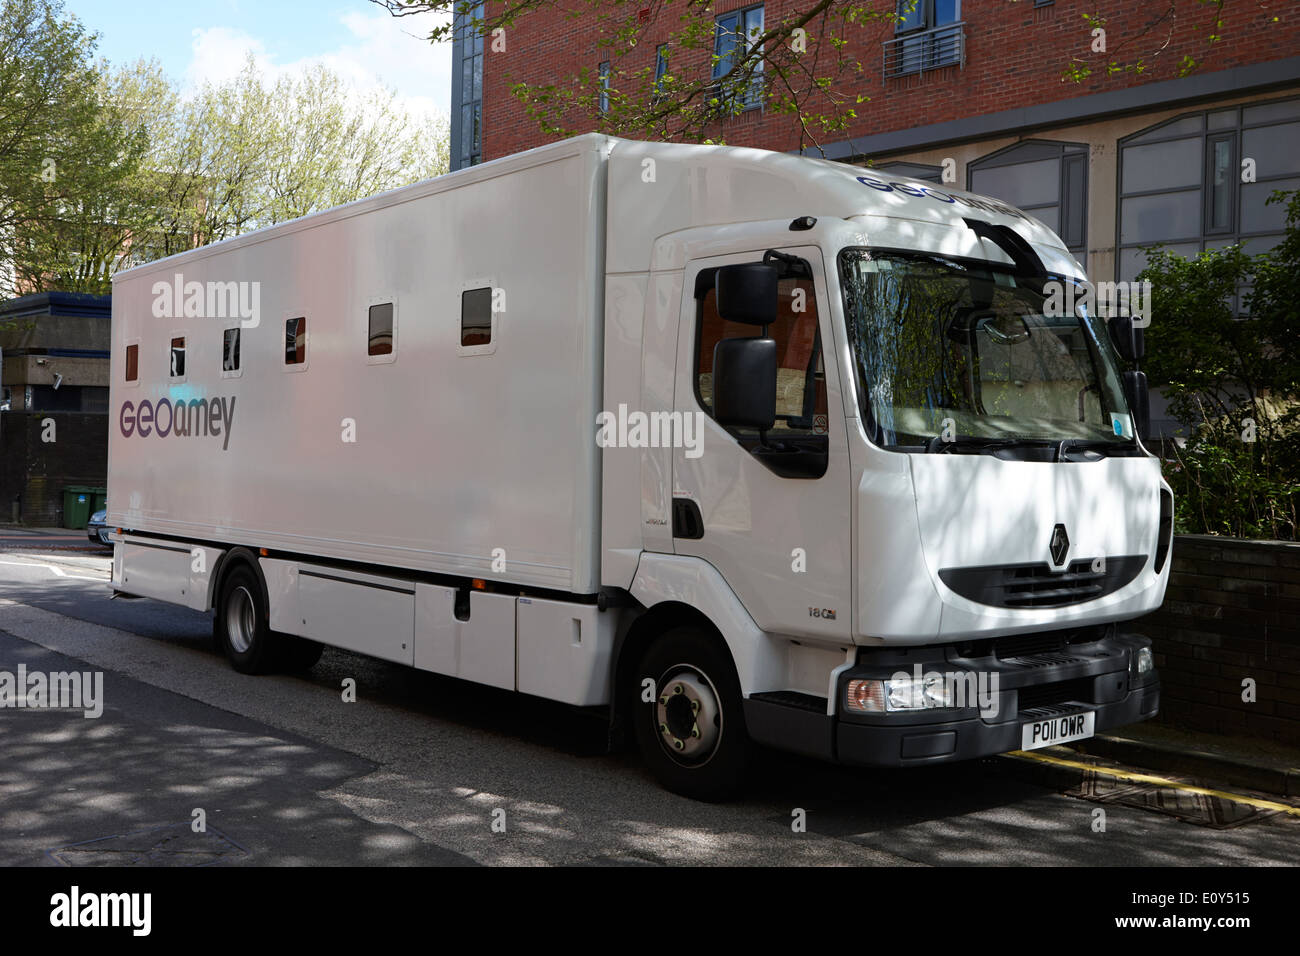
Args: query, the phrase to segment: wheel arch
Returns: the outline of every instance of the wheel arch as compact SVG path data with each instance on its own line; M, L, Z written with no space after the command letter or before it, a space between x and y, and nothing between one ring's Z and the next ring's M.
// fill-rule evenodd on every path
M249 548L240 546L229 549L223 554L214 569L211 602L214 613L220 614L218 604L225 581L229 574L238 567L247 566L253 573L260 587L263 607L270 616L269 591L256 553Z
M784 673L784 642L764 632L756 623L718 570L706 561L698 557L647 553L642 555L630 592L649 614L664 605L664 614L692 614L722 640L735 669L743 697L766 690L779 689Z

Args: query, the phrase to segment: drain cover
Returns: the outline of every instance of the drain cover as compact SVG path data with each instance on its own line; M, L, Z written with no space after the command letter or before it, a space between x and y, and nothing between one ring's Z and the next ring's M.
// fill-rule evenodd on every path
M244 859L249 852L219 831L211 828L199 834L193 831L190 823L178 823L124 835L108 836L47 851L61 865L76 867L99 866L205 866L227 861Z
M1259 822L1279 814L1281 811L1263 809L1222 797L1171 788L1122 782L1089 773L1081 785L1068 791L1068 795L1096 802L1117 804L1159 812L1187 822L1216 829L1228 829Z

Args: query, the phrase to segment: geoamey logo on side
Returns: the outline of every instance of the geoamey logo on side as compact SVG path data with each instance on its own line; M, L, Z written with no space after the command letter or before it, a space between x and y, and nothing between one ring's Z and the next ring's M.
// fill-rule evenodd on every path
M227 450L232 429L236 397L228 396L209 399L179 399L174 402L163 397L154 402L146 399L136 403L128 400L122 404L119 414L119 428L123 438L140 437L222 437L222 451Z

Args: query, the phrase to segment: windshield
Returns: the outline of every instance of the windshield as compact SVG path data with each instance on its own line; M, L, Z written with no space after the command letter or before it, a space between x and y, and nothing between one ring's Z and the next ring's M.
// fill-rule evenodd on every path
M1053 315L1040 278L1018 276L1012 266L926 254L849 249L840 254L840 269L846 319L868 431L885 447L926 446L933 451L939 442L1015 440L1073 440L1115 445L1131 443L1135 434L1103 324L1080 309L1077 314Z

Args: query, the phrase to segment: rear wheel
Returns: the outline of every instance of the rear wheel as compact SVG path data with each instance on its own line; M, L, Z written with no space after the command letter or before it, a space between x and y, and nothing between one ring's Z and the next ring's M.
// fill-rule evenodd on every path
M685 627L669 631L647 649L638 672L634 724L643 759L662 785L673 792L705 801L725 800L737 794L742 787L751 749L744 721L739 683L729 656L699 628ZM653 699L646 703L641 696L644 678L653 679Z
M242 564L230 571L222 583L216 622L217 638L233 667L241 673L256 674L266 673L274 669L278 662L281 644L280 635L271 631L260 581L251 569Z

